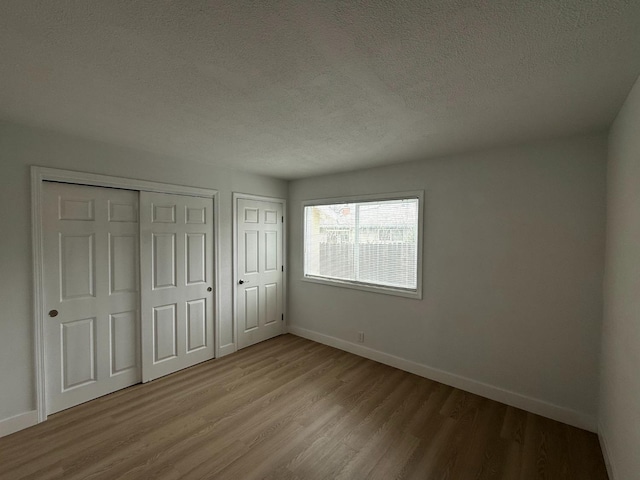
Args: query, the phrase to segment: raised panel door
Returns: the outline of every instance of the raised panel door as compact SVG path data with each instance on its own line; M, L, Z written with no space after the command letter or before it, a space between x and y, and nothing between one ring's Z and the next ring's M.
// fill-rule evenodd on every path
M148 381L210 359L214 357L213 278L213 199L158 193L140 192L141 235L142 317L142 347L143 381Z
M50 314L45 319L45 337L47 392L47 414L53 413L140 382L139 338L138 221L138 193L124 190L45 182L43 186L43 201L42 219L44 242L45 305Z
M282 241L283 229L283 203L241 198L237 198L236 213L237 244L236 248L237 278L236 291L236 312L238 348L242 348L281 334L283 330L283 245Z

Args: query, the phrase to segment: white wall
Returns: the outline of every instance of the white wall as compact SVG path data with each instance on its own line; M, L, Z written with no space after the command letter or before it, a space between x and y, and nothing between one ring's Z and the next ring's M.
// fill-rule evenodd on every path
M220 251L220 294L221 328L220 343L224 345L232 341L232 259L232 241L231 224L233 191L280 197L287 197L287 182L217 168L118 147L9 123L0 123L0 217L2 228L0 239L0 422L35 409L33 333L29 165L37 165L168 183L215 189L219 191L220 205L219 233Z
M487 152L294 181L289 186L290 223L289 292L288 322L291 331L422 372L448 383L593 430L596 424L604 252L606 145L605 134L539 143ZM311 283L302 281L302 200L309 199L420 189L425 190L424 284L422 301ZM367 351L347 342L355 342L358 329L365 332Z
M599 416L601 437L616 480L629 480L639 478L640 474L640 78L626 101L610 131L607 194L607 234L605 284L604 295L605 301L602 352L601 391Z

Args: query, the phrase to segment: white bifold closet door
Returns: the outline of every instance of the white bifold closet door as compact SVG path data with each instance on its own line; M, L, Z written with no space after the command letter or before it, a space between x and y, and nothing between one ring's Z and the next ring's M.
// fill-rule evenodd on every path
M45 182L43 186L43 207L42 211L44 268L44 297L47 314L44 321L47 391L47 414L56 412L140 382L141 378L140 357L139 289L138 192L114 189Z
M142 377L145 382L210 359L214 358L213 279L213 200L179 195L140 192L140 206L142 305L142 356L143 362Z

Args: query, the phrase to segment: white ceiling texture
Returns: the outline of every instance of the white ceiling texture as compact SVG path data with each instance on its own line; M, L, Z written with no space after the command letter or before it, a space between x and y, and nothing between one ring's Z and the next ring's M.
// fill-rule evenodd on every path
M640 72L640 0L438 0L302 1L104 0L98 1L6 0L0 1L0 118L181 158L290 179L450 154L531 140L606 129L611 123Z

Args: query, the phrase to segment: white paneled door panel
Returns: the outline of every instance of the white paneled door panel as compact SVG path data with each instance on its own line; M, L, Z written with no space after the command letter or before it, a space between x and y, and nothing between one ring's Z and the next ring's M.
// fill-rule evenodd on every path
M139 382L141 378L139 353L138 208L138 193L132 191L46 182L43 186L44 203L42 213L44 244L45 302L48 313L45 323L47 398L47 413L54 413Z
M140 192L142 307L142 347L143 381L148 381L210 359L214 358L213 283L213 200L209 199L177 195Z
M237 243L235 252L237 257L236 313L237 317L238 348L243 348L283 333L283 312L283 203L237 198L236 213Z

